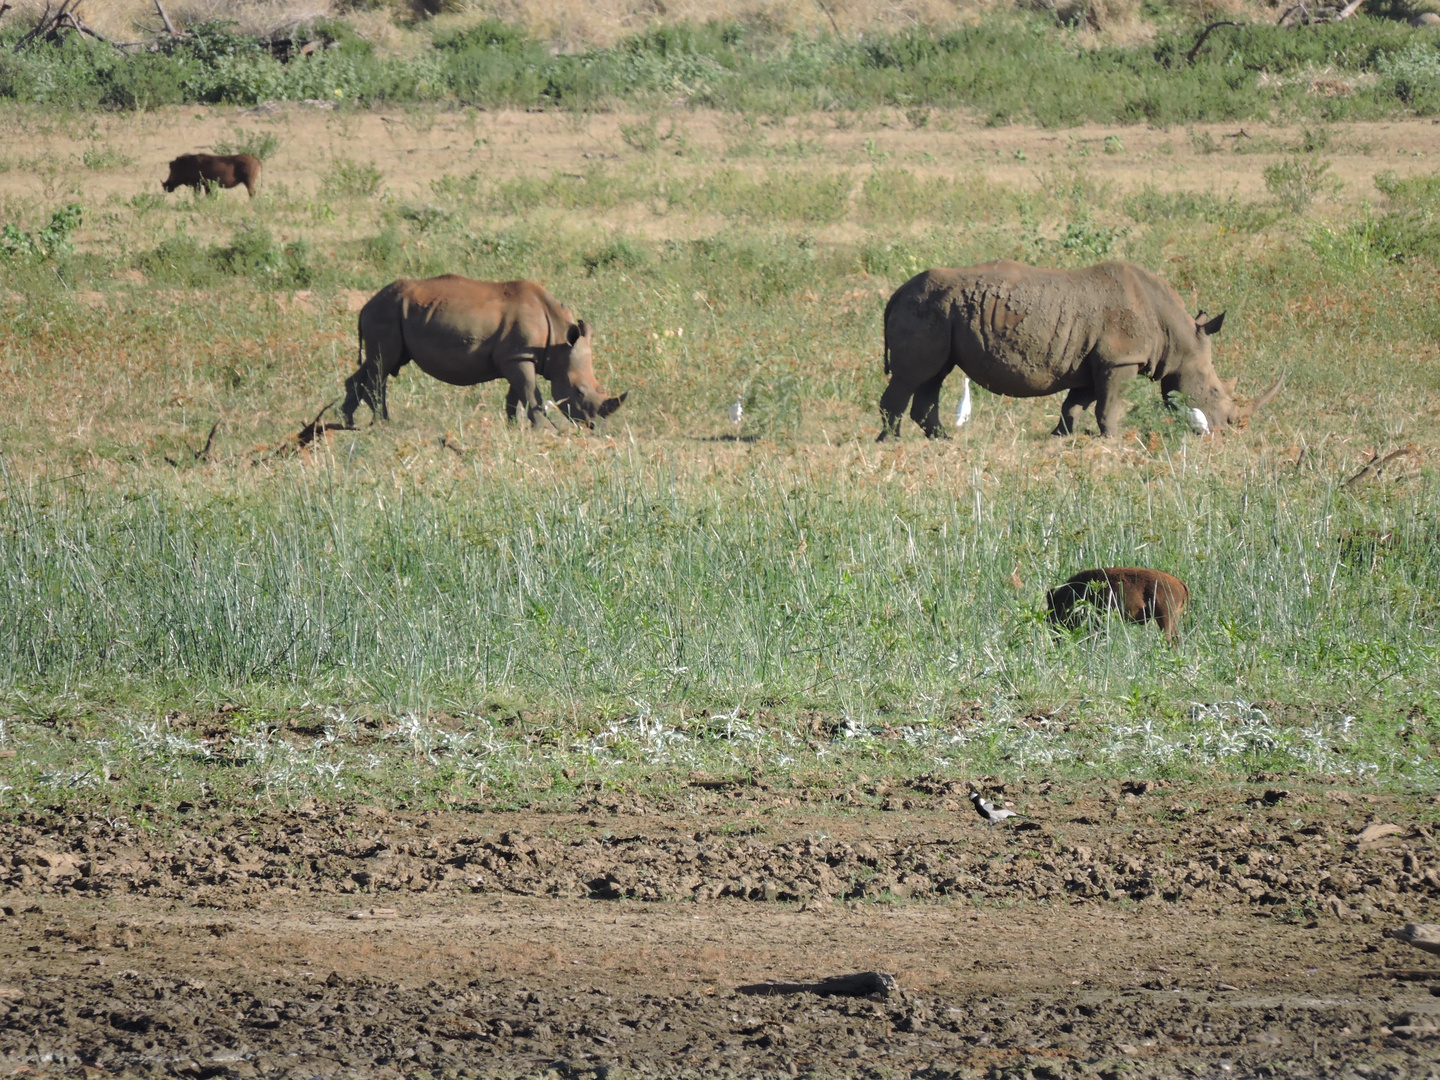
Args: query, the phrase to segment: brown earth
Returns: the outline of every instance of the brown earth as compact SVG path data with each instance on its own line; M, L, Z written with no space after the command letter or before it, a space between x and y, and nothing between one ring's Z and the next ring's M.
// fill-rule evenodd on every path
M1026 815L1017 828L990 828L970 811L959 785L923 777L905 788L863 785L790 791L703 779L671 796L584 790L545 809L452 808L440 814L315 807L240 816L209 806L113 808L87 818L24 813L4 826L0 849L0 1067L26 1074L228 1076L872 1076L877 1077L1440 1076L1440 961L1384 937L1385 928L1437 918L1440 858L1425 810L1397 797L1271 778L1232 786L1015 784L998 792ZM794 982L870 970L895 974L901 991L883 1000L744 992L766 981ZM163 836L121 824L120 813L175 821Z
M960 110L938 110L918 129L895 110L745 120L714 111L679 109L656 115L408 110L338 111L320 103L266 104L252 109L203 106L173 107L146 114L84 115L84 123L40 111L17 109L7 116L16 134L0 155L0 199L32 207L82 197L90 204L159 193L169 163L177 154L212 151L241 132L275 135L280 145L265 165L265 192L295 195L319 192L338 161L354 160L380 169L384 188L397 197L433 199L432 183L440 177L480 175L495 180L607 169L669 170L679 177L708 174L718 163L755 173L778 168L827 174L844 171L857 186L874 169L900 167L921 177L966 177L1025 190L1054 186L1077 169L1100 189L1210 192L1245 199L1266 199L1264 168L1285 160L1306 135L1301 126L1258 123L1199 124L1178 128L1090 124L1062 130L1019 125L995 127ZM1431 174L1440 151L1440 124L1424 118L1331 125L1323 156L1339 188L1320 197L1322 215L1378 200L1373 176L1389 170L1402 177ZM639 213L629 204L613 211L586 210L589 219L659 238L702 234L722 226L725 220L662 210ZM128 163L91 172L81 163L86 151L103 147L121 150ZM653 122L659 148L639 148L626 142L625 130ZM820 240L849 238L852 226L840 222L815 229ZM88 222L78 239L103 248L112 236ZM308 223L307 236L345 232L345 224Z

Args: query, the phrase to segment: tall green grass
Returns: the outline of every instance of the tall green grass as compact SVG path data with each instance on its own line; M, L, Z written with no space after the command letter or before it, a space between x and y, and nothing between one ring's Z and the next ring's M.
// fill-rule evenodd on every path
M1440 490L1429 480L1379 512L1365 510L1332 484L1262 467L1229 484L1191 463L1188 445L1130 476L1090 480L1081 469L1018 470L980 459L939 482L898 490L874 479L862 452L825 470L760 460L732 479L699 480L622 451L601 462L573 460L537 472L527 464L483 465L414 482L340 443L324 461L290 467L248 492L217 501L184 487L152 487L135 497L81 489L59 499L9 479L0 504L0 679L10 693L225 697L240 694L381 702L394 711L473 707L498 693L557 710L593 710L639 698L660 706L813 708L838 716L937 720L966 700L1041 711L1079 699L1173 715L1191 701L1279 699L1356 712L1384 698L1434 695L1440 594L1440 550L1433 542ZM1043 591L1081 567L1139 562L1174 571L1191 585L1195 608L1182 647L1170 648L1153 630L1119 625L1057 639L1043 622Z

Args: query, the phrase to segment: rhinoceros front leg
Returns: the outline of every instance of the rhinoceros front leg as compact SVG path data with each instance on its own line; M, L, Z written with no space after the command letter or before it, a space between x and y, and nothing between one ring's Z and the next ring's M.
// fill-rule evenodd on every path
M1090 387L1071 389L1062 403L1060 420L1052 431L1053 436L1067 436L1073 433L1084 411L1096 401L1095 395Z
M1095 374L1095 412L1101 435L1108 438L1119 435L1120 424L1126 409L1124 397L1125 386L1137 375L1140 363L1098 368Z
M536 375L534 362L521 361L505 365L504 373L510 386L507 396L507 415L512 420L516 419L519 406L523 404L532 427L538 428L545 419L545 413Z

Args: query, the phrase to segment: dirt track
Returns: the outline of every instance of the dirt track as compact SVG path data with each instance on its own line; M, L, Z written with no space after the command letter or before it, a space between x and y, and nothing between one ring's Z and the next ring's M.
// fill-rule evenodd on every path
M599 793L551 812L398 814L362 807L241 818L188 806L174 835L149 840L103 821L27 816L4 829L0 894L0 1063L9 1070L203 1076L427 1075L558 1076L1440 1076L1440 963L1383 936L1386 927L1436 918L1440 855L1415 806L1349 789L1294 790L1273 783L1229 788L1070 791L1045 785L1005 793L1034 819L1021 829L985 827L946 784L920 781L908 789L778 792L752 787L687 790L668 800ZM868 970L894 973L903 993L888 1000L744 993L743 987ZM1357 833L1372 822L1406 822L1390 834L1360 844Z

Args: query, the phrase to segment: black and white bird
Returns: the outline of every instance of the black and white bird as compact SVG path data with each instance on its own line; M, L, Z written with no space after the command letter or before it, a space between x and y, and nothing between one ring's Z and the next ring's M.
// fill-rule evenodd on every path
M1021 816L1015 811L1001 807L997 807L991 803L983 799L979 792L972 791L969 796L978 814L988 823L993 825L1013 816Z

